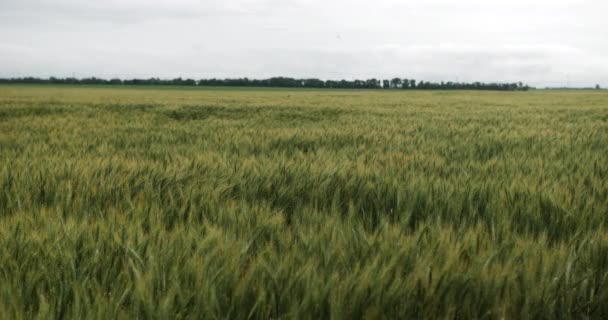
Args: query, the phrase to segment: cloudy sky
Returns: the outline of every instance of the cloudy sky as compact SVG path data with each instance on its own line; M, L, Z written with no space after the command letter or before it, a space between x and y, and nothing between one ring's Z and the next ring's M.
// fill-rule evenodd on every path
M0 0L0 77L24 76L131 77L257 77L284 76L338 79L403 77L437 81L523 81L536 86L571 86L608 85L608 0L415 0L105 0Z

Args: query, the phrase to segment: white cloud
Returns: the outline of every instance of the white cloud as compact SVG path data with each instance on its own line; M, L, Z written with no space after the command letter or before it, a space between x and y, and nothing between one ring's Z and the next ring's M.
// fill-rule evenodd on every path
M573 85L608 84L608 24L603 16L608 10L608 3L602 0L512 1L464 0L458 2L443 0L409 1L385 0L372 1L270 0L170 0L92 1L60 0L1 0L0 5L0 76L49 75L111 76L212 77L238 76L261 77L275 75L318 77L324 78L409 77L432 80L524 81L536 85L565 85L567 80Z

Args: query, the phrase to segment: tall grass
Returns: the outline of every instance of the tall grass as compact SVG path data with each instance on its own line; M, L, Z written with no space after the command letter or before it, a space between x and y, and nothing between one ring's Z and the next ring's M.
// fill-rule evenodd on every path
M154 90L0 86L0 319L59 318L141 319L244 318L435 318L540 319L608 317L608 94L599 92L530 92L526 93L239 90Z

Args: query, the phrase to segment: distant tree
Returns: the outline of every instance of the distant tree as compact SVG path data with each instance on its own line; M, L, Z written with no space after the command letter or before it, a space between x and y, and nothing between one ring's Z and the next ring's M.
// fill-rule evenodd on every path
M395 89L400 88L402 83L400 78L393 78L391 81L391 88Z
M325 86L325 82L319 79L306 79L301 82L303 82L303 86L309 88L322 88Z
M374 89L379 88L380 84L379 86L380 81L374 78L366 80L366 88L370 89Z
M395 78L388 80L369 79L365 80L326 80L326 81L314 78L304 79L298 79L283 77L277 77L266 79L231 78L223 79L202 79L198 80L181 78L169 79L152 78L146 79L106 79L93 77L87 78L58 78L54 77L46 78L24 77L20 78L0 78L0 83L33 84L49 83L54 84L73 84L102 85L108 84L121 85L173 85L196 86L239 86L262 87L317 88L364 89L396 89L441 90L478 90L525 91L534 89L520 82L516 83L487 83L475 82L471 83L433 82L421 81L417 84L416 80ZM601 89L598 83L596 89Z
M599 84L596 84L596 88L595 86L596 90L600 90L601 88Z

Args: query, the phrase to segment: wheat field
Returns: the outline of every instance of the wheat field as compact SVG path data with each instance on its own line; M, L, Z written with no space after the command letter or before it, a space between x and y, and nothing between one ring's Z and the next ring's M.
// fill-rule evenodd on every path
M263 89L32 86L2 85L0 89L0 319L320 319L597 319L608 318L608 91L466 92L366 91Z

